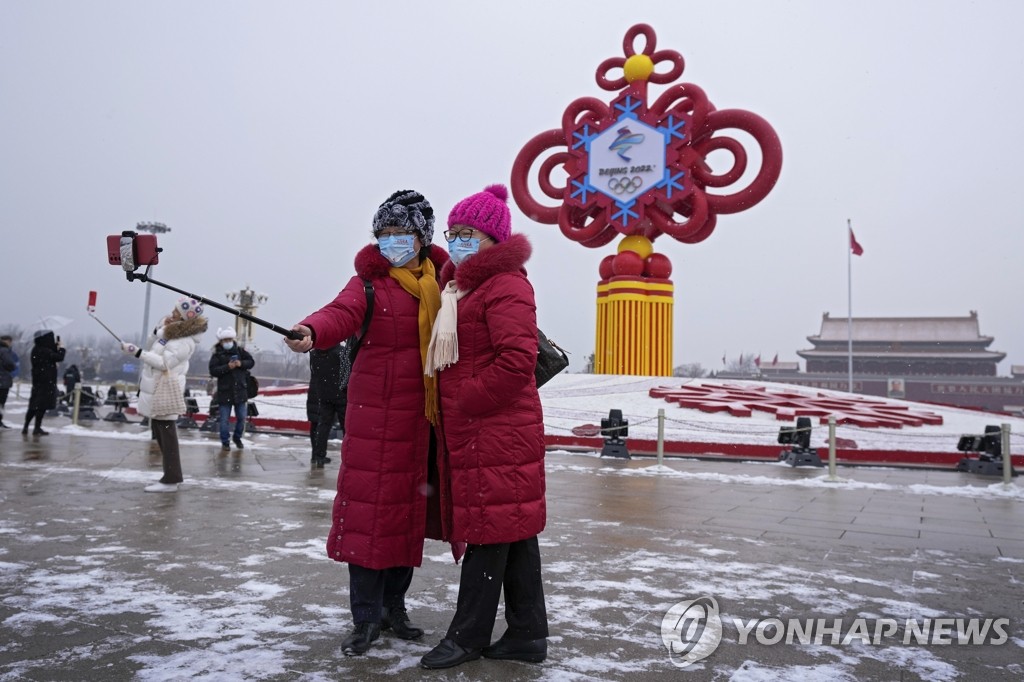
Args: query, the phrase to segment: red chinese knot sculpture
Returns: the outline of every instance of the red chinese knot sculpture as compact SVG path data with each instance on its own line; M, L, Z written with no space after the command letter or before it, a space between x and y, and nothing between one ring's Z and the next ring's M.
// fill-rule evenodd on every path
M689 83L672 84L684 72L684 58L674 50L656 50L655 31L647 24L637 24L628 30L623 41L624 57L614 57L601 62L595 75L601 89L619 93L608 103L594 97L582 97L572 102L563 113L561 127L538 134L523 147L514 163L511 181L513 197L522 211L536 222L558 224L564 236L592 248L608 244L618 235L643 237L652 242L663 233L683 243L697 243L707 238L715 228L718 214L736 213L757 204L769 193L780 175L782 153L778 137L769 124L754 113L736 109L716 110L700 87ZM735 185L747 170L747 152L737 139L719 133L731 129L746 131L760 147L761 165L751 183L728 194L709 193ZM536 160L555 149L540 165L536 183L545 197L561 202L555 206L542 205L531 193L528 180ZM713 172L706 158L714 151L726 151L732 156L732 167L721 173ZM667 277L672 269L666 258L652 264L641 265L636 275ZM668 86L653 103L648 103L648 83ZM560 166L567 175L564 185L557 185L550 176ZM632 274L638 264L624 262L619 266ZM641 35L646 43L640 52L633 46ZM604 279L619 273L601 272Z

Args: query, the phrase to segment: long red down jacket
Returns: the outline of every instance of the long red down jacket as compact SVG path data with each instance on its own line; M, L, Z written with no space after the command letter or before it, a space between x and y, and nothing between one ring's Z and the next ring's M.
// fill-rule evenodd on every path
M419 302L388 275L390 264L371 243L357 254L355 261L356 274L332 302L301 322L315 331L315 348L327 349L360 331L367 307L362 277L371 281L374 289L374 312L351 372L343 446L327 552L332 559L372 569L421 565L425 537L441 539L436 509L428 529L428 455L432 429L425 415L423 374L418 329ZM447 252L433 245L429 256L439 274L448 259Z
M450 262L442 272L442 284L454 279L460 290L470 292L458 301L458 361L440 373L443 444L439 456L442 523L447 540L483 545L513 542L538 535L546 526L543 414L534 376L538 346L534 292L523 267L533 250L524 235L514 236L468 258L457 268Z

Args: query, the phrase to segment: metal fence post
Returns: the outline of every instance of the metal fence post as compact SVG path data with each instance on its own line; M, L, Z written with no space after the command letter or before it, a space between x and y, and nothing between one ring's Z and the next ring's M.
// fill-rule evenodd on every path
M78 419L80 403L81 389L81 384L76 384L73 390L73 399L72 422L73 425L78 426Z
M659 466L661 466L663 462L664 448L664 436L665 416L665 412L663 408L659 408L658 413L658 428L657 451L657 461Z
M828 458L829 480L836 480L836 421L834 415L829 415L828 420L828 433L829 449Z
M1012 479L1012 454L1010 448L1010 431L1011 425L1004 422L1001 426L1001 451L1003 455L1003 466L1002 471L1004 484L1010 484Z

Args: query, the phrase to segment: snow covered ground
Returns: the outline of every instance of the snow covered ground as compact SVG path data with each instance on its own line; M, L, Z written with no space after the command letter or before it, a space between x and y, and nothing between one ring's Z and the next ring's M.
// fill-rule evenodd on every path
M789 681L1022 679L1024 642L1019 591L1024 578L1024 486L952 472L866 467L844 468L835 482L819 469L797 469L776 463L638 459L627 461L557 450L547 456L549 523L541 539L551 634L549 659L542 667L480 660L440 677L464 680L617 680L677 677L745 682ZM246 436L246 450L224 455L215 436L192 430L180 431L187 483L177 496L151 496L140 491L159 472L159 456L150 453L148 429L102 422L73 426L63 417L45 422L53 436L32 439L7 430L0 439L0 679L243 680L423 679L416 661L442 636L457 596L458 573L444 544L430 541L409 596L410 611L429 634L419 643L384 636L364 658L348 659L338 649L349 627L345 569L323 555L337 464L309 471L306 439L259 433ZM599 420L611 407L622 409L641 438L654 426L640 423L665 406L671 437L773 443L780 423L769 416L741 418L683 410L646 396L649 388L667 380L566 375L542 390L549 434ZM766 646L742 643L731 619L832 617L904 619L947 616L1011 617L1011 636L1003 646L963 647L892 642ZM670 663L660 632L662 618L674 603L706 594L717 599L726 624L719 650L684 673ZM1011 422L1015 434L1024 434L1024 423L962 410L930 407L943 415L943 426L883 430L886 440L926 436L948 448L962 432L981 432L986 423ZM261 414L283 419L304 413L304 396L261 396ZM10 423L25 411L23 398L8 403ZM876 436L871 429L849 429L859 441Z

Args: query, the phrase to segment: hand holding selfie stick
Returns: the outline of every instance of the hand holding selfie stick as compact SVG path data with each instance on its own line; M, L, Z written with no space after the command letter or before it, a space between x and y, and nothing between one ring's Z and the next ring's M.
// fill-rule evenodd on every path
M150 268L158 262L158 254L163 250L156 246L156 235L138 235L132 231L124 231L120 236L114 235L107 237L108 251L108 259L111 264L120 264L126 273L128 281L148 282L195 299L206 305L213 307L261 326L292 340L300 340L304 337L299 332L284 328L233 308L215 302L198 295L153 279L149 276ZM144 274L135 273L139 261L143 261L147 268ZM137 242L143 242L140 246Z

